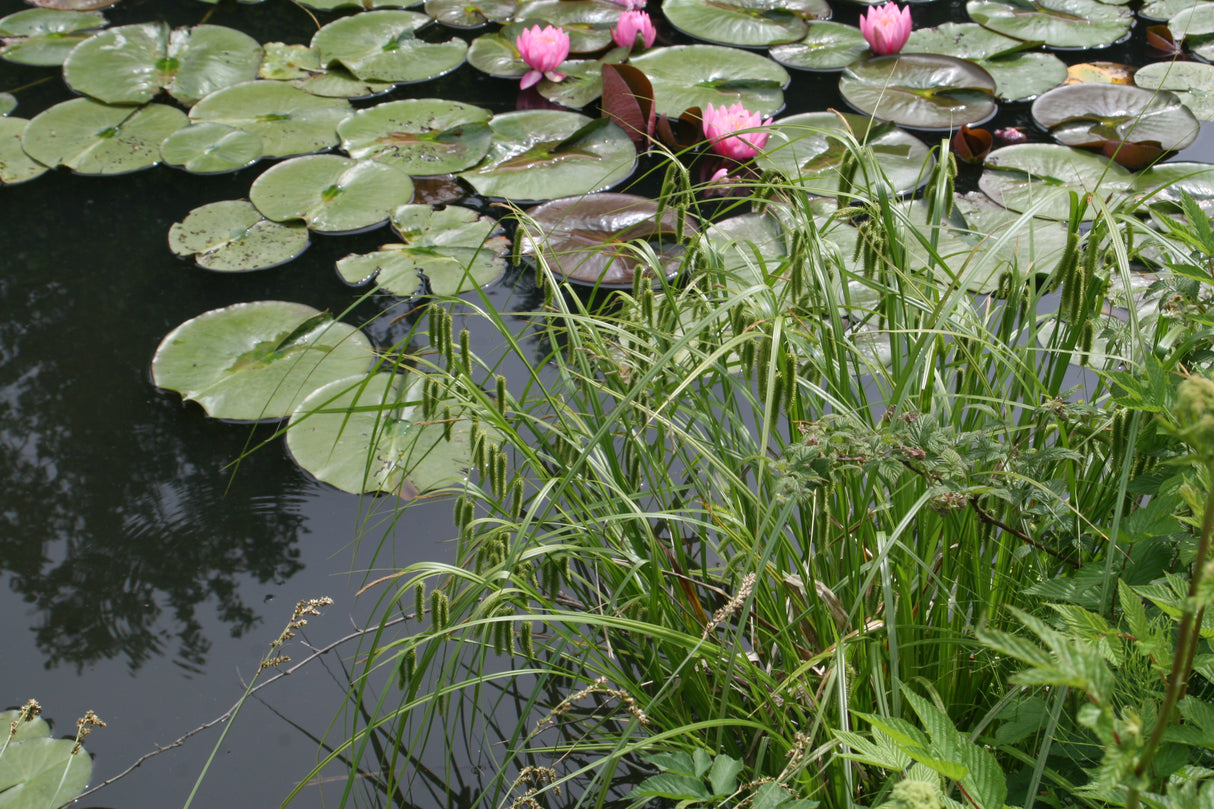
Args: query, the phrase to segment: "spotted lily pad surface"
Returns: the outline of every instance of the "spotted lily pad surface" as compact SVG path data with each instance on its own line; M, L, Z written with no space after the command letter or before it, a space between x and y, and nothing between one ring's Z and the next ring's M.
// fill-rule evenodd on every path
M868 45L859 29L853 26L827 21L816 21L808 24L808 32L800 41L773 46L769 51L770 57L788 68L816 71L828 71L841 70L868 52Z
M423 493L462 483L471 464L470 428L466 419L444 424L441 409L428 419L422 412L421 402L425 376L380 373L336 380L309 396L292 415L286 438L287 449L298 464L319 480L351 493L384 491L409 500Z
M971 60L980 60L1014 53L1031 47L1032 43L1017 38L1006 36L974 23L962 23L946 22L937 26L913 30L903 48L902 53L938 53Z
M1070 195L1073 191L1081 197L1088 192L1096 193L1114 203L1131 189L1132 177L1128 170L1102 156L1056 144L1018 144L994 150L986 158L978 187L997 203L1011 210L1057 220L1069 219L1070 212ZM1088 206L1085 218L1089 219L1095 215L1094 207Z
M187 124L186 116L179 109L160 104L149 104L139 107L105 105L91 99L79 98L57 104L35 117L25 128L22 135L23 148L34 159L48 166L64 165L81 174L121 174L151 167L161 161L159 145L164 139Z
M516 0L425 0L425 13L437 21L449 27L470 29L482 27L492 22L502 23L508 21L514 14L518 5Z
M807 21L828 19L832 12L826 0L664 0L662 10L671 24L691 37L716 44L755 48L799 41L808 33Z
M317 97L288 84L272 81L251 81L214 92L195 105L189 112L191 121L221 123L259 136L265 157L286 157L319 151L338 145L339 139L336 130L338 123L354 111L347 100Z
M43 720L19 721L19 711L0 711L0 720L8 743L0 760L0 805L10 809L39 809L43 807L60 807L70 803L87 787L92 771L92 758L83 748L77 749L74 739L52 739L49 725ZM10 738L9 727L18 721L16 733Z
M782 66L760 55L742 50L711 45L688 45L655 49L632 58L629 63L646 73L653 87L656 113L677 116L690 107L727 106L741 102L746 109L768 116L779 112L784 106L783 88L788 85L790 77Z
M891 124L877 122L857 115L826 112L817 112L791 116L774 121L768 128L770 135L765 148L756 161L760 168L777 171L792 181L801 184L812 194L832 196L838 192L840 170L848 150L848 141L865 145L875 158L880 174L872 177L856 177L858 183L884 183L894 194L906 193L918 187L930 173L936 162L927 146L917 137Z
M193 259L198 266L210 270L229 272L243 272L275 267L292 260L305 250L309 244L308 229L300 222L281 223L268 220L249 202L242 200L228 200L208 204L192 210L184 220L173 225L169 233L169 246L176 255Z
M373 358L372 346L362 332L304 304L280 301L258 301L212 310L183 323L168 334L157 348L152 363L152 379L158 387L179 392L186 401L196 401L213 418L243 421L277 420L288 417L311 392L333 380L368 372Z
M361 79L399 83L412 83L428 80L452 71L463 63L468 44L458 37L438 44L416 38L414 31L431 21L426 15L409 11L371 11L340 18L324 26L313 38L311 45L319 51L323 66L339 64Z
M64 11L48 9L29 9L11 14L0 20L0 58L16 63L41 66L60 65L76 45L90 37L94 31L106 25L106 18L98 11Z
M392 214L392 225L404 243L384 245L380 250L370 254L346 256L337 263L338 274L349 283L358 284L374 280L383 291L402 296L415 296L421 284L419 273L424 273L431 294L449 296L487 285L501 276L505 269L505 254L509 248L509 240L503 235L499 223L470 209L454 206L438 209L425 205L403 205Z
M308 46L274 42L264 44L265 56L259 69L259 77L279 81L289 81L296 87L314 95L333 98L361 99L385 93L395 87L395 83L360 79L341 66L323 67L319 51Z
M255 180L250 189L250 201L268 218L277 221L303 220L311 230L324 233L346 233L373 228L386 222L392 210L412 200L413 188L409 175L399 168L372 160L356 160L336 155L311 155L291 159L270 168Z
M520 254L540 257L554 272L580 284L603 287L631 285L638 271L651 272L651 265L637 258L636 244L643 242L660 260L667 277L673 277L681 265L685 240L699 232L695 222L685 214L681 223L674 209L661 210L654 200L631 194L602 193L592 195L555 199L528 210L519 231Z
M491 119L493 139L489 152L480 165L459 175L473 186L480 194L517 200L542 200L564 195L589 193L607 189L622 181L632 173L636 160L636 152L629 135L606 118L594 119L572 112L545 110L506 112Z
M0 117L0 184L16 184L36 178L47 171L47 166L31 158L22 147L22 134L28 122L24 119L13 117Z
M965 5L971 19L984 27L1007 36L1032 42L1040 42L1050 47L1064 49L1098 48L1113 44L1128 35L1135 17L1129 8L1102 3L1095 0L1038 0L1028 3L1017 0L971 0Z
M1061 143L1072 146L1100 146L1106 141L1125 141L1156 144L1165 151L1180 150L1194 141L1201 125L1175 94L1167 91L1153 91L1130 85L1112 84L1079 84L1058 87L1040 96L1032 105L1032 115L1035 121Z
M901 54L861 60L848 67L840 77L839 89L846 101L863 113L907 127L935 130L952 130L964 124L973 125L989 119L998 110L995 98L996 84L991 75L971 61L937 54Z
M1214 65L1196 62L1162 61L1144 65L1135 72L1133 80L1137 86L1149 90L1165 90L1174 93L1197 118L1204 121L1214 121Z
M218 123L206 122L189 125L171 134L161 145L161 154L165 163L198 174L226 173L248 166L260 158L263 151L260 138L253 134Z
M374 159L397 167L412 175L434 175L450 173L470 168L481 160L489 150L492 134L487 122L493 116L488 110L468 104L440 99L408 99L381 104L357 112L338 126L343 148L352 158Z

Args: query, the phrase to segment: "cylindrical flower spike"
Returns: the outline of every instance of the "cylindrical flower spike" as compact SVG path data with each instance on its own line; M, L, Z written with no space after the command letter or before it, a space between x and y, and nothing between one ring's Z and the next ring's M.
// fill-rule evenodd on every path
M870 8L859 20L860 30L875 55L888 55L898 53L905 44L912 30L912 23L909 7L899 6L895 3L888 3Z
M568 34L560 28L549 25L542 29L536 25L528 29L524 29L516 39L516 46L523 61L531 68L521 79L520 88L525 89L537 84L543 76L557 83L566 77L555 69L569 57L570 41Z
M643 11L630 10L623 12L617 24L612 30L612 36L614 41L618 46L632 48L635 44L637 37L641 37L644 49L652 47L658 35L649 15Z
M768 139L768 132L757 131L735 134L740 131L768 125L772 119L763 119L761 113L746 110L740 101L729 107L714 108L710 102L702 114L703 131L712 149L720 155L741 161L749 159L764 147Z

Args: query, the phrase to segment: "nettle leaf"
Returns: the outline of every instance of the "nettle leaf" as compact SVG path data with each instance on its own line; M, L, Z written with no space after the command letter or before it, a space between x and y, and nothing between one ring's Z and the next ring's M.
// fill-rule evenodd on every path
M199 267L215 271L242 272L275 267L294 259L309 246L308 230L302 222L281 223L268 220L249 202L241 199L211 203L192 210L182 222L175 223L170 229L169 244L172 251L179 256L192 258Z
M294 410L286 433L286 447L296 462L319 480L351 493L384 491L408 501L424 493L464 483L471 464L470 423L445 409L441 398L435 406L435 414L428 417L422 407L423 391L428 379L426 375L377 373L340 378L316 390Z
M509 249L509 241L502 233L499 223L470 209L454 206L436 210L427 205L403 205L392 213L392 226L403 239L403 244L388 244L371 254L347 256L337 262L337 272L349 284L360 284L374 280L381 290L403 296L414 296L422 286L422 273L433 295L450 296L486 285L500 277L505 269L505 254Z
M108 23L99 11L64 11L49 9L30 9L17 12L0 19L0 58L15 63L40 66L60 66L73 48Z
M183 104L192 105L213 91L256 78L262 55L260 44L243 32L221 26L205 25L171 30L166 23L152 22L118 27L98 33L76 47L63 63L64 78L75 91L113 104L136 104L148 102L163 89Z
M240 421L277 420L288 417L309 394L330 381L368 372L373 358L373 347L361 331L307 305L279 300L237 304L206 312L179 325L162 340L152 360L152 379L158 387L179 392L186 401L196 401L213 418Z

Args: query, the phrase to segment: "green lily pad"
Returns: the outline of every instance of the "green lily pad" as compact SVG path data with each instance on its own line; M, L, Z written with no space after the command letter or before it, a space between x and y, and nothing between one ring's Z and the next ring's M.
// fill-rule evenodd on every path
M1154 22L1166 22L1182 10L1209 2L1209 0L1150 0L1143 4L1137 13L1142 19Z
M16 12L0 19L0 58L15 63L39 66L60 66L73 48L108 23L99 11L64 11L40 8Z
M520 78L529 68L521 58L513 39L508 37L501 31L478 36L472 43L467 54L467 62L478 70L492 76L515 79Z
M17 101L16 97L9 93L4 92L0 92L0 117L7 116L17 107Z
M397 167L412 175L434 175L451 173L472 167L482 159L489 150L492 133L487 123L492 115L488 110L467 104L439 99L405 99L381 104L355 113L340 124L338 130L344 150L355 159L374 159Z
M980 60L1012 54L1032 47L1034 43L1003 35L974 23L959 23L947 22L934 27L913 30L902 49L902 53L928 53L945 54L963 59Z
M1066 220L1070 214L1070 191L1082 195L1092 192L1115 203L1130 190L1132 179L1130 171L1102 156L1056 144L1018 144L994 150L987 156L979 183L979 188L997 203L1011 210L1051 219ZM1090 219L1096 212L1089 204L1085 218Z
M782 66L758 54L738 49L709 45L688 45L654 49L631 59L630 63L645 73L653 86L656 113L675 117L691 107L728 106L741 102L746 109L767 116L779 112L784 106L783 88L789 84L790 76Z
M1099 147L1106 141L1155 142L1166 151L1180 150L1194 141L1201 125L1175 94L1167 91L1152 91L1129 85L1088 83L1058 87L1040 96L1032 105L1031 112L1036 123L1065 145Z
M335 381L309 396L292 415L286 438L287 449L298 464L321 481L351 493L384 491L408 501L420 494L463 483L471 465L470 424L462 418L453 424L443 422L441 409L427 420L421 406L426 377L420 374L404 375L380 373L369 376L355 376Z
M87 787L92 771L92 759L82 748L76 751L74 739L26 738L19 741L11 741L0 758L0 806L4 809L31 809L45 807L56 809L73 801Z
M192 105L213 91L256 78L262 55L261 45L246 34L231 28L209 25L171 30L166 24L153 22L119 27L98 33L76 47L63 63L64 78L73 90L107 103L136 104L149 102L162 88L183 104Z
M443 24L453 28L472 29L481 27L490 23L504 23L511 19L518 7L516 0L425 0L425 11L428 16Z
M849 139L865 145L875 159L878 175L865 177L869 167L862 163L855 181L863 187L882 183L894 194L906 193L920 186L934 167L935 160L927 146L915 136L890 124L883 124L857 115L829 112L816 112L791 116L774 121L768 128L770 135L764 150L755 160L760 168L779 172L791 181L802 185L810 194L833 197L838 191L840 169L848 152L846 144Z
M399 168L372 160L355 160L335 155L311 155L291 159L270 168L253 182L249 195L251 201L263 215L276 221L303 219L311 230L324 233L348 233L377 227L387 221L393 209L412 200L413 186L408 174Z
M555 199L525 211L527 219L519 227L520 255L540 256L549 268L571 281L595 287L631 286L638 271L652 276L652 264L638 256L635 245L642 242L658 257L667 278L673 277L681 266L686 240L699 231L691 216L684 215L682 224L677 221L677 212L669 208L662 210L654 200L631 194L603 193Z
M166 164L178 167L192 173L203 174L224 173L237 170L255 162L262 156L262 143L256 135L218 123L198 123L188 125L170 135L161 145L161 155Z
M334 380L367 372L373 359L373 347L361 331L307 305L279 300L237 304L206 312L178 326L162 340L152 360L152 379L158 387L179 392L186 401L196 401L213 418L241 421L277 420L288 417L311 392Z
M84 11L104 9L117 4L121 0L26 0L29 4L48 9Z
M711 249L715 265L720 267L728 292L740 292L758 284L768 285L778 294L787 283L779 269L789 256L788 234L780 219L769 212L744 214L711 224L704 232L702 241Z
M402 83L415 83L435 78L456 69L463 63L468 46L462 39L454 38L442 43L431 43L415 37L414 32L431 21L426 15L408 11L370 11L337 19L321 28L312 39L311 45L320 52L322 66L339 64L361 79Z
M188 123L185 114L174 108L159 104L148 104L141 107L122 107L107 105L87 98L78 98L57 104L38 115L25 127L22 136L23 147L30 156L47 166L64 165L81 174L120 174L147 168L160 162L160 142Z
M603 63L617 63L623 49L615 49L601 60L570 60L562 63L560 70L565 74L565 79L556 83L544 77L535 87L544 98L568 108L583 108L601 96L603 91L602 68Z
M1134 19L1133 11L1125 7L1110 5L1092 0L1035 0L1031 3L1014 0L970 0L966 6L969 17L982 26L1010 37L1032 42L1040 42L1050 47L1065 49L1099 48L1115 43L1128 35Z
M839 90L846 101L863 113L904 126L938 131L955 129L964 124L973 125L989 120L998 109L994 97L996 85L991 75L973 62L937 54L901 54L864 59L849 66L840 77Z
M514 16L515 23L506 27L503 32L512 42L521 30L536 24L549 24L559 27L570 36L570 53L587 53L601 50L612 44L611 28L616 24L624 8L610 0L532 0L520 4Z
M1054 54L1036 52L1022 52L990 59L982 59L975 63L987 71L996 82L996 96L1003 101L1028 101L1062 84L1067 79L1067 65Z
M1197 118L1204 121L1214 121L1214 66L1197 62L1161 61L1142 66L1134 73L1134 81L1137 86L1149 90L1165 90L1174 93L1193 114Z
M303 45L290 45L279 42L270 42L263 46L265 54L258 72L261 78L279 81L289 81L296 87L314 95L332 98L361 99L385 93L394 88L396 83L364 80L355 76L343 67L337 66L326 68L322 66L320 52L314 48Z
M36 178L47 171L47 166L29 156L22 147L22 134L28 122L24 119L13 117L0 117L0 184L16 184Z
M243 272L275 267L294 259L310 245L306 225L297 222L281 223L268 220L249 202L242 200L231 200L211 203L192 210L183 221L174 224L169 231L169 247L176 255L193 259L198 266L210 270L228 272Z
M336 130L338 123L353 112L353 107L343 99L331 99L315 96L288 84L272 81L252 81L226 88L209 95L190 110L190 121L220 123L257 135L261 140L265 156L270 158L307 154L337 146L339 139Z
M1214 3L1201 3L1178 11L1168 21L1168 28L1177 42L1208 36L1214 33Z
M369 9L401 9L419 5L423 0L300 0L300 5L319 11L331 11L348 8Z
M868 45L859 29L853 26L826 21L808 23L808 32L800 41L774 46L768 51L772 59L789 68L817 71L830 71L841 70L864 55L868 49Z
M807 21L829 19L832 13L829 4L823 0L664 0L662 9L669 22L676 28L694 38L717 44L754 48L795 42L805 37L808 32Z
M364 255L351 255L337 261L337 271L346 282L355 285L374 280L380 290L402 296L416 295L421 282L419 272L426 275L431 293L441 296L450 296L486 285L500 277L505 269L505 255L510 242L502 233L499 223L470 209L454 206L438 209L425 205L410 204L399 207L392 215L392 225L405 243L384 245L379 251Z
M977 291L993 291L1002 272L1011 272L1017 277L1047 274L1054 270L1064 253L1068 236L1066 227L1059 222L1018 214L995 204L981 193L956 195L957 210L963 217L975 246L965 268L972 279L985 278L989 282Z
M1147 204L1153 208L1164 208L1166 213L1177 214L1181 212L1182 192L1188 193L1208 215L1214 215L1214 165L1206 163L1181 162L1155 164L1134 176L1133 185L1135 192L1147 200Z
M545 110L533 110L506 113L495 117L489 122L494 134L489 153L479 166L458 175L470 183L479 194L518 200L542 200L565 195L585 194L610 188L629 176L635 167L636 151L628 134L606 118L594 119L572 112Z

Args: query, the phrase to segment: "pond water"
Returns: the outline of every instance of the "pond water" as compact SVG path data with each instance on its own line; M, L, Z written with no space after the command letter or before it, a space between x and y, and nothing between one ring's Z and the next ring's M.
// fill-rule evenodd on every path
M234 703L297 600L327 595L337 602L308 626L307 641L323 647L359 627L372 609L356 599L375 549L377 568L449 556L450 508L446 503L416 503L400 516L385 502L343 494L312 480L288 459L280 440L255 449L272 431L216 422L150 384L148 362L166 332L200 312L242 301L282 298L340 311L360 299L333 271L336 259L390 240L386 230L337 238L316 237L304 256L279 269L238 276L211 274L175 259L165 243L169 226L199 204L244 196L263 164L231 175L203 178L161 168L119 178L85 178L59 171L0 191L0 574L0 704L38 698L62 734L90 707L110 724L88 740L96 761L94 784L113 777L141 757L220 715ZM276 806L316 758L320 736L340 741L343 670L341 650L259 692L237 720L196 800L198 805ZM129 1L105 12L114 24L160 18L174 25L194 24L214 10L210 22L243 28L262 41L306 42L316 28L308 14L288 2L214 8L184 0ZM79 805L148 809L184 801L218 735L214 727L155 757ZM466 66L446 78L397 89L389 98L452 97L499 111L514 107L517 83L489 78ZM27 116L70 96L57 71L0 63L0 91L18 91L18 113ZM833 74L795 73L787 96L789 113L843 107ZM1144 47L1139 38L1111 50L1059 54L1068 63L1100 59L1145 63ZM919 24L966 19L963 2L938 2L914 11ZM1214 156L1214 133L1208 123L1181 160ZM318 807L340 795L340 785L306 789L297 805ZM503 309L529 305L509 284L498 284L489 295ZM994 125L1029 125L1028 104L1006 105ZM472 744L467 786L455 785L454 805L473 798L477 749ZM360 303L348 323L400 304L388 300ZM386 318L367 330L382 345L393 338ZM487 351L498 338L482 328L473 334L476 348ZM834 19L854 24L858 11L841 3ZM0 17L27 7L17 0L0 0ZM441 769L442 751L418 751L427 764ZM418 806L446 805L436 796L413 795ZM300 660L307 652L298 644L287 652Z

